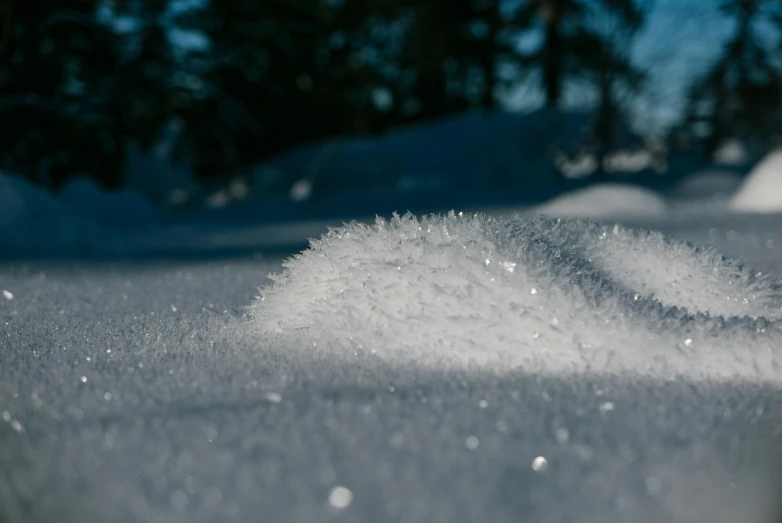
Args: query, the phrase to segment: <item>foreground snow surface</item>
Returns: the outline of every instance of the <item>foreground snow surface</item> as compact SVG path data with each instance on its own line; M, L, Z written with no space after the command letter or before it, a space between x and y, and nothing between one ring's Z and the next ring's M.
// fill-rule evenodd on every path
M0 521L280 521L286 521L778 522L781 460L782 402L779 387L779 266L782 229L779 218L717 216L641 223L628 227L531 217L509 218L455 215L419 219L409 216L335 229L286 262L264 250L226 258L4 263L0 273L0 395ZM650 225L679 237L713 244L770 274L760 274L708 247L698 247L637 227Z

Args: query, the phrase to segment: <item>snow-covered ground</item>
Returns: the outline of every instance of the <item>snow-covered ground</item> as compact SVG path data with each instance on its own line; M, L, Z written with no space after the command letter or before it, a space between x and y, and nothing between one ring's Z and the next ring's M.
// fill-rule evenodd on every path
M4 262L0 273L2 331L0 377L0 515L3 521L416 521L639 521L770 522L777 515L782 422L779 369L782 218L762 215L675 215L675 209L664 216L626 218L633 228L579 222L535 217L406 217L337 229L282 267L281 260L325 223L208 231L198 257L178 243L139 235L133 249L158 241L144 256L122 260ZM639 225L665 230L671 236L717 245L719 251L692 246L662 235L637 231ZM719 257L720 251L738 255L747 266ZM282 270L273 283L265 275Z
M216 220L209 213L176 220L156 215L153 226L120 229L91 205L107 197L95 191L76 213L65 193L58 200L7 174L0 181L0 522L183 521L632 522L777 523L782 476L782 215L731 211L734 188L714 196L709 176L738 185L734 175L700 173L664 195L631 185L596 185L536 207L496 205L437 215L358 216L352 224L314 219L296 221ZM737 192L773 193L775 178L750 175Z

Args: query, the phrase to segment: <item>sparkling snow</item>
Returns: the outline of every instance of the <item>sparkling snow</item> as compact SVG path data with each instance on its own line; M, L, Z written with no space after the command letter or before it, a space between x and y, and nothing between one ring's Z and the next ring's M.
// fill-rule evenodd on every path
M372 226L356 223L332 230L300 255L288 260L253 305L251 327L261 336L281 333L288 344L330 343L347 352L358 350L396 361L412 360L439 365L448 360L500 364L508 369L522 369L540 374L567 371L628 371L661 375L682 373L696 377L740 375L755 379L774 379L780 362L773 347L782 346L779 318L782 314L782 298L779 281L722 257L717 251L667 239L660 234L578 222L535 218L499 219L451 214L417 219L411 215L378 221ZM753 336L753 347L745 347L746 336Z
M0 521L27 522L398 521L412 522L507 521L777 523L782 465L782 370L779 365L782 222L779 215L735 214L723 208L665 202L665 210L612 216L600 198L590 203L601 224L524 214L409 216L338 226L320 238L326 223L234 224L177 223L141 232L124 231L122 256L95 259L84 244L93 240L89 221L74 216L58 202L15 178L0 177L0 255L0 328ZM316 240L297 255L308 235ZM74 259L47 257L65 251Z

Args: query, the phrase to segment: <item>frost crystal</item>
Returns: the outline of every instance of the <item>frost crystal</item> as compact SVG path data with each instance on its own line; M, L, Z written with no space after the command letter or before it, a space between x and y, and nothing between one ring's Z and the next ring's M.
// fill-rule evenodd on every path
M395 216L389 221L378 218L373 226L353 222L312 241L309 249L286 261L253 305L251 328L264 335L274 334L297 337L300 346L324 346L350 355L361 349L381 357L420 364L449 362L502 364L535 372L556 372L626 370L663 375L678 373L732 376L738 373L771 378L780 339L780 283L724 257L714 250L671 240L656 233L541 217L504 219L451 213L445 216ZM705 340L697 344L689 342L683 351L682 340Z

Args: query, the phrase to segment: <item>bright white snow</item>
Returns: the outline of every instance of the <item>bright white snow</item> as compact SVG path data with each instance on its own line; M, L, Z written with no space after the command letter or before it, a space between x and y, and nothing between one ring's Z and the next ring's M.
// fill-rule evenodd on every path
M744 212L782 212L782 150L776 150L763 159L747 176L741 188L731 201L730 205L733 210Z
M374 225L340 227L292 261L247 318L241 315L269 271L279 270L280 245L295 245L325 223L204 228L203 222L140 236L130 250L153 246L159 257L120 261L81 260L75 263L37 259L0 266L0 286L14 295L0 300L0 519L9 522L157 521L174 523L283 521L536 522L622 522L773 523L778 512L782 404L779 400L778 336L775 281L703 249L633 229L533 218L505 220L453 216L442 218L397 218ZM716 214L682 220L672 213L664 221L639 220L645 226L659 225L676 236L712 243L779 276L780 217ZM207 249L216 245L242 247L225 259ZM184 238L208 250L189 260ZM466 357L489 365L461 365ZM435 365L456 358L459 365Z
M659 195L651 190L628 185L604 183L567 193L539 206L533 209L537 212L554 217L571 217L596 218L610 216L635 216L652 217L659 216L665 213L666 207L665 203Z
M666 239L660 234L537 217L505 220L476 215L450 215L443 217L394 216L389 222L379 218L373 226L354 223L332 231L311 243L311 248L284 263L284 270L253 304L251 328L261 335L292 336L298 345L328 344L348 352L359 350L389 360L439 364L446 361L489 363L546 374L573 371L617 371L721 377L741 375L774 380L779 357L769 349L782 343L778 319L782 304L778 282L723 257L713 250Z

